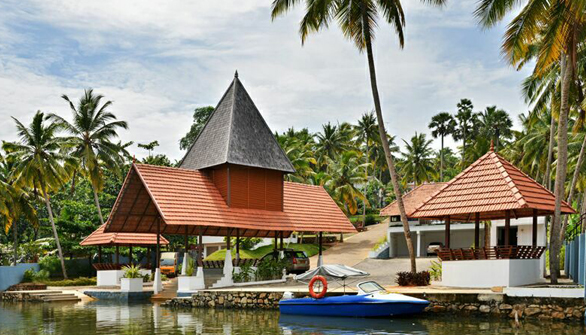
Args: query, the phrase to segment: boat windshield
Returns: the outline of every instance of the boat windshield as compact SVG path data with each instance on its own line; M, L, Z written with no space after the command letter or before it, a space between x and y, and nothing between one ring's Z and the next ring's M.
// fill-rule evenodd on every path
M384 291L385 289L377 283L373 281L367 281L369 282L365 282L358 284L358 288L362 291L367 294L380 291Z

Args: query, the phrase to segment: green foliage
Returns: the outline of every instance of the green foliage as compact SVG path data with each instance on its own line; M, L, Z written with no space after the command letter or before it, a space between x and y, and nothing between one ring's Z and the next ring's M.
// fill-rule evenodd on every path
M431 261L431 266L429 271L431 279L432 280L436 281L440 281L442 277L442 265L441 261Z
M126 278L134 279L138 278L142 278L143 276L140 271L140 266L134 265L130 265L123 267L124 273L123 277Z
M208 106L204 107L200 107L195 109L193 116L193 123L189 131L184 137L180 139L180 149L183 150L189 149L194 142L197 137L210 116L214 110L214 106Z
M249 263L242 265L240 268L240 272L238 273L234 272L233 275L233 280L238 283L247 282L251 281L254 277L255 272L250 263Z
M241 249L240 254L241 259L259 259L271 252L272 252L274 248L273 245L266 245L253 250L249 250ZM317 254L319 250L319 246L312 244L292 244L287 245L287 248L297 251L302 251L306 253L310 257ZM205 258L206 261L215 260L225 260L225 256L226 250L222 249L215 252ZM232 249L232 253L233 259L235 256L235 249Z
M194 259L188 256L187 255L188 259L187 262L186 275L188 276L192 276L194 273L196 268Z
M429 271L423 271L415 273L408 271L404 271L402 272L398 272L396 280L399 286L426 286L430 285L430 279L431 277Z
M372 225L377 223L376 217L374 215L370 214L367 214L365 218L365 225Z
M44 283L48 281L49 279L49 272L46 270L39 270L37 273L34 269L30 268L32 269L27 269L24 274L22 282L27 282Z
M44 270L48 272L49 276L53 277L59 275L59 272L61 268L61 266L59 258L55 256L46 256L42 258L41 258L39 262L40 270Z
M85 277L79 277L79 278L63 280L57 280L49 281L51 280L43 281L42 283L47 285L48 286L63 287L74 286L93 286L97 285L97 282L95 277L91 278Z
M283 259L268 259L268 258L261 261L257 266L256 276L255 277L257 281L268 280L280 279L283 275L283 271L287 265L287 260Z
M250 250L254 248L256 245L262 241L262 238L248 237L244 237L246 238L240 238L240 249ZM236 242L236 237L232 237L231 240L231 245L235 247L232 248L235 248ZM224 238L225 243L227 240L227 238Z

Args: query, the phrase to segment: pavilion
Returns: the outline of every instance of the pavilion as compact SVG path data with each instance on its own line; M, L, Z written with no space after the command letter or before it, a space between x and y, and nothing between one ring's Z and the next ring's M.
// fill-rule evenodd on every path
M524 285L543 281L540 258L544 255L545 246L537 246L537 216L553 215L555 207L555 195L496 153L492 146L489 151L418 206L411 216L417 218L445 220L445 247L438 253L442 261L442 285L456 287L483 287ZM481 221L501 220L505 219L505 232L504 245L480 248L450 249L450 225L452 221L475 223L475 234L474 241L470 241L470 245L480 246L479 227ZM510 244L510 218L533 217L532 245L522 246L514 246ZM561 214L571 214L576 213L568 203L562 201Z
M120 264L120 254L119 250L120 246L129 248L128 264L133 264L133 247L147 247L147 260L146 269L150 268L151 255L150 248L157 245L157 238L156 234L144 233L108 233L104 231L106 225L104 224L89 235L79 244L82 246L96 246L98 250L98 263L91 264L97 271L97 286L109 286L118 285L122 276L122 268L124 264ZM102 263L102 246L111 247L115 247L115 263ZM168 240L162 237L159 244L168 245Z
M237 74L181 163L179 168L132 164L107 222L106 232L144 233L184 235L187 250L188 236L199 236L199 250L201 250L202 235L236 237L236 266L239 256L239 237L271 237L283 239L293 232L319 232L321 262L321 237L323 232L342 233L357 231L323 187L283 181L285 175L296 171L240 81ZM233 263L230 251L231 243L228 237L226 257L224 264L224 276L214 287L228 286L232 284ZM191 290L203 288L203 262L199 251L197 262L198 266L196 278L189 286ZM161 286L156 283L156 292Z

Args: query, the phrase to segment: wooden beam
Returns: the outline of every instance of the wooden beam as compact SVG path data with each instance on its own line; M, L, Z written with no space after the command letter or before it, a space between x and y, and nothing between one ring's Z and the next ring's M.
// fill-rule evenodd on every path
M284 244L283 237L284 233L282 230L280 233L280 249L283 250Z
M450 247L450 230L451 220L450 216L448 216L444 219L445 223L445 244L444 242L445 247L449 249Z
M160 218L156 219L157 223L156 227L157 229L157 235L156 254L156 268L160 268Z
M318 240L319 250L319 256L322 256L323 243L322 240L323 242L322 236L323 238L323 232L319 232Z
M505 240L504 242L505 246L509 246L510 244L510 212L511 211L507 210L505 212Z
M533 213L532 232L532 246L533 248L537 247L537 243L538 223L538 213L537 209L533 209Z
M119 245L116 245L115 250L115 260L117 265L119 265Z
M477 212L475 214L475 233L474 246L475 248L479 248L480 244L480 234L479 230L480 224L480 214L481 213Z

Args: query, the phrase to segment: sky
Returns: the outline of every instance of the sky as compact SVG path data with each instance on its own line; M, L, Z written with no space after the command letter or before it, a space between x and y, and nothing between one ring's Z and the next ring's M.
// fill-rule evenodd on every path
M70 119L69 107L61 97L64 93L77 102L85 88L91 88L113 102L110 111L129 123L129 129L120 131L120 140L136 142L129 150L139 158L147 155L147 151L136 147L136 143L160 142L154 152L168 155L172 160L181 159L186 152L179 150L179 140L190 128L194 108L217 104L232 80L235 70L271 129L280 132L292 127L319 131L323 123L354 122L364 113L373 109L366 55L358 52L352 42L345 40L337 26L333 23L329 29L313 35L302 46L297 27L303 14L303 5L274 21L270 17L271 0L207 1L155 0L1 0L0 5L0 140L17 140L13 116L27 125L37 110L56 113ZM473 13L477 0L457 0L440 9L423 5L421 1L402 0L407 22L405 48L400 48L392 27L380 22L375 41L375 58L385 124L389 133L407 141L416 132L430 132L427 126L432 116L442 111L455 112L457 103L462 97L471 99L477 112L493 104L508 111L518 126L517 116L528 109L520 94L520 85L528 70L516 71L502 59L500 47L506 22L489 30L479 28ZM432 146L439 149L439 139ZM454 147L452 139L445 143Z

